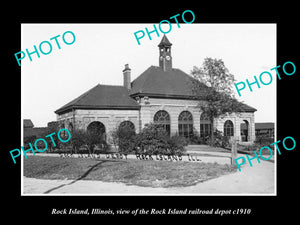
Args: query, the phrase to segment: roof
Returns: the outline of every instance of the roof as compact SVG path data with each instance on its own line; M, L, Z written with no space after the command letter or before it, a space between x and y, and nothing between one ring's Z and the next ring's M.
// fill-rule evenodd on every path
M179 69L172 68L171 70L165 71L161 68L156 66L151 66L132 82L132 87L130 91L131 96L140 95L145 95L153 97L178 98L189 99L194 95L191 88L193 78L184 72Z
M241 108L242 110L240 111L245 112L254 112L258 110L244 103L241 103Z
M161 46L171 46L172 45L166 36L167 35L164 35L159 45L158 44L159 48Z
M132 88L129 92L124 86L102 85L99 84L55 111L56 114L60 114L75 109L133 109L140 110L140 105L131 97L140 96L145 96L161 98L186 99L194 99L194 95L191 87L194 79L190 76L179 69L172 68L171 70L165 72L162 68L155 66L151 66L131 83ZM253 112L257 110L243 103L242 102L242 111L247 112ZM203 87L203 100L205 100L205 84ZM200 99L201 97L201 91L200 93Z
M274 123L272 122L268 122L264 123L255 123L255 128L256 130L265 129L274 129Z
M131 96L143 96L164 98L185 99L194 99L195 96L192 90L192 83L194 79L190 76L184 72L179 69L172 68L171 70L165 72L162 68L155 66L151 66L132 82L130 93ZM253 112L258 110L242 102L242 112ZM205 94L207 86L203 84L203 88L198 94L199 99L205 100Z
M151 66L135 79L135 80L131 82L131 89L129 90L123 86L103 85L99 84L86 92L67 104L55 111L55 113L60 114L75 109L135 109L139 110L140 106L133 98L137 96L144 96L160 98L187 99L195 99L195 94L192 89L192 84L195 79L181 70L180 69L172 68L165 71L160 67L156 66ZM201 89L197 94L197 100L205 100L207 87L206 85L201 83ZM172 45L165 34L158 46L170 46ZM243 103L242 102L243 112L253 112L257 110L255 109ZM127 63L125 70L129 69L128 65Z
M140 107L138 103L133 99L129 95L128 91L124 86L102 85L99 84L94 87L57 110L56 109L55 113L60 114L66 111L73 109L139 109Z
M23 127L26 128L33 128L34 126L34 125L30 119L23 119Z

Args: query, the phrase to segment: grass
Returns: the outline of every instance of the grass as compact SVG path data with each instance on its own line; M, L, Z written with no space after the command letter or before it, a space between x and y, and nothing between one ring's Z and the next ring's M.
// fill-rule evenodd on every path
M228 165L221 165L216 163L186 162L152 161L147 161L130 159L126 160L92 159L51 157L41 156L31 156L24 160L24 176L41 179L51 179L90 180L97 180L107 182L121 182L130 185L134 185L152 187L173 187L188 186L214 178L218 177L225 174L231 173L236 171L236 167Z

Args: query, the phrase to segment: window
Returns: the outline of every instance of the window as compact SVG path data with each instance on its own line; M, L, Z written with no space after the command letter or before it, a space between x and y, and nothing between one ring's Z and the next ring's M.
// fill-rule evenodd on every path
M69 124L68 130L71 132L73 131L73 125L71 121Z
M232 121L228 120L226 122L225 120L224 127L224 136L234 136L234 132L233 125Z
M169 114L165 111L163 110L161 110L157 112L154 116L154 124L157 124L162 125L162 126L168 133L170 136L170 118Z
M87 132L91 133L92 134L101 136L102 141L103 140L106 140L106 136L105 131L106 130L104 124L98 121L93 121L95 122L91 122L87 127Z
M243 123L240 124L241 138L241 139L243 142L247 142L248 140L249 124L250 123L246 120L243 120Z
M208 114L202 113L200 119L200 137L204 138L211 135L211 121L210 121L208 116L206 115Z
M130 121L124 121L120 123L119 128L126 128L124 127L128 128L133 129L131 130L135 131L135 127L133 123Z
M193 136L193 118L191 113L187 111L182 111L184 112L181 112L178 118L178 125L179 135L184 137L189 138Z

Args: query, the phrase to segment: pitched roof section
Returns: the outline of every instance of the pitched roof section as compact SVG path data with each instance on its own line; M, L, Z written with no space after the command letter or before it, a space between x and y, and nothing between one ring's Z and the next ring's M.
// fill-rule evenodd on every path
M23 119L23 127L26 128L33 128L34 126L34 125L31 120L32 119Z
M172 45L166 36L167 35L164 35L159 45L158 46L158 47L163 46L171 46Z
M99 84L94 87L57 110L56 109L55 113L60 114L66 111L73 109L130 109L139 109L140 107L138 103L130 97L127 89L123 86L103 85Z
M244 103L240 103L242 104L241 109L243 109L239 112L254 112L258 110Z
M274 123L272 122L267 122L263 123L255 123L255 129L274 129Z
M132 87L130 93L132 96L139 95L145 95L153 97L165 97L189 99L194 96L191 88L192 86L192 82L193 78L185 73L179 69L175 69L173 68L169 71L165 71L161 68L156 66L151 66L132 82Z
M164 98L185 99L194 99L194 94L192 90L192 83L194 79L190 76L184 72L179 69L175 69L173 68L169 71L165 71L161 68L156 66L151 66L132 82L132 87L129 94L133 97L136 96L144 96ZM242 102L242 112L252 112L257 111L256 109ZM208 87L203 84L203 89L199 94L200 99L205 100L205 92ZM200 97L202 92L202 98Z

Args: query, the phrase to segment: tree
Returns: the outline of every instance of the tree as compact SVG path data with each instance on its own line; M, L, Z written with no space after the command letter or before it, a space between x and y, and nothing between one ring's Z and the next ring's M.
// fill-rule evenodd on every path
M98 145L103 147L101 147L102 151L104 148L106 151L107 144L105 140L104 139L105 133L89 131L87 131L83 133L83 141L89 152L89 154L94 154L95 147Z
M224 63L222 59L213 59L208 57L204 59L203 66L199 68L195 66L191 72L194 79L192 83L192 89L196 99L199 100L199 106L203 112L207 115L212 125L213 125L214 119L220 117L236 112L240 112L243 111L243 104L235 99L233 90L232 88L234 84L234 75L229 72ZM213 146L214 140L214 129L211 129L211 143Z
M71 141L72 149L73 149L76 154L80 148L81 147L85 145L85 141L86 131L82 130L73 130L72 133L72 137Z
M63 146L61 142L60 142L58 138L58 134L57 134L59 129L58 128L57 126L53 125L52 126L48 126L48 127L44 133L43 131L42 137L44 137L53 133L55 133L56 134L51 136L52 138L45 138L46 142L47 142L50 153L53 149L58 149ZM53 142L55 143L55 147L53 143ZM53 139L53 141L51 140Z
M38 138L34 135L32 135L30 136L24 137L24 148L27 149L30 147L29 144L30 143L34 143L34 141Z

